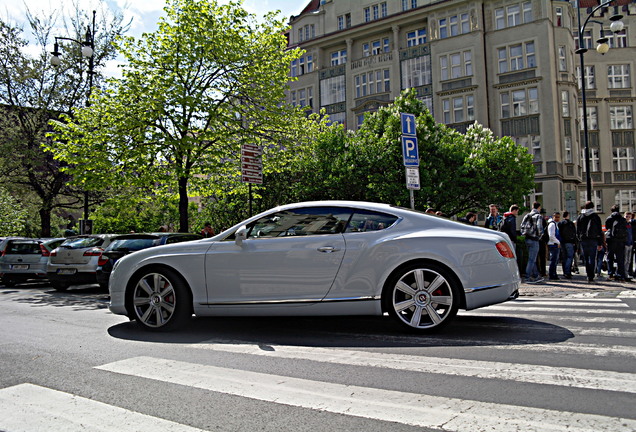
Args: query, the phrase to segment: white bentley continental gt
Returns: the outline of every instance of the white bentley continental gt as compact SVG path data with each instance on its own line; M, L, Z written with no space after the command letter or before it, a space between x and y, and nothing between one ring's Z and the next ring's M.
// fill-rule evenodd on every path
M117 261L110 278L110 311L127 316L148 330L167 330L182 327L194 314L198 316L316 316L389 314L408 329L422 331L437 329L451 321L459 308L469 310L517 298L520 279L513 245L505 234L386 204L346 201L320 201L284 205L259 214L209 239L160 246L135 252Z

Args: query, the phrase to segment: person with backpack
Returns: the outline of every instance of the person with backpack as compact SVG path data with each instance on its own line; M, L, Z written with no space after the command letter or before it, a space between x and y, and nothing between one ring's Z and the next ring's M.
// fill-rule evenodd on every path
M560 235L561 249L563 257L562 266L564 277L567 279L572 279L572 264L573 264L576 247L577 238L576 237L576 227L573 222L569 219L570 215L568 211L564 211L562 220L558 222L557 226Z
M539 239L543 233L542 216L540 212L541 206L540 202L534 202L532 211L524 216L521 226L521 233L525 238L526 245L528 250L528 261L526 271L527 283L539 283L544 280L539 275L536 263L537 256L539 252Z
M624 257L625 251L625 245L627 238L627 222L619 210L619 205L615 204L611 209L611 215L607 218L605 223L608 247L608 271L610 280L613 278L617 281L632 281L628 277L625 271L625 261ZM615 274L614 270L614 265L615 261L617 265L617 270Z
M548 240L547 244L549 250L550 262L548 275L550 280L559 280L556 270L560 253L560 236L558 228L558 223L560 220L560 213L556 211L548 222L547 230L548 232Z
M597 252L603 249L604 236L602 229L602 223L600 217L594 212L594 203L587 200L581 213L577 218L576 225L577 238L578 238L582 248L588 282L593 282L595 274Z

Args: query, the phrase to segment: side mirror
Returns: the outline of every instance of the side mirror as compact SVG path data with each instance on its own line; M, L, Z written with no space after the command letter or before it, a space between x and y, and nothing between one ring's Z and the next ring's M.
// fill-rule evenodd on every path
M245 241L247 237L247 227L244 225L239 228L235 233L235 243L237 246L241 246L244 239Z

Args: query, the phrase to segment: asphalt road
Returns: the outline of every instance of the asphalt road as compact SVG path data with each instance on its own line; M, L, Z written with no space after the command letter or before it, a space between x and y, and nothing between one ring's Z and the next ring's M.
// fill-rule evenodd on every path
M425 336L404 333L386 317L292 318L195 318L186 330L165 334L147 332L107 310L108 294L90 285L60 293L43 284L0 289L0 431L146 430L265 431L301 430L376 431L534 431L569 430L618 432L636 430L636 361L636 284L591 283L575 280L523 286L519 300L474 311L461 312L456 321L441 333Z

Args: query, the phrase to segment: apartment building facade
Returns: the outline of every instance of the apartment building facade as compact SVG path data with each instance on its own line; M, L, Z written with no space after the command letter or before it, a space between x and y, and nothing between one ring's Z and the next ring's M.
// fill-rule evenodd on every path
M575 52L579 45L575 1L556 0L313 0L308 3L302 13L290 19L289 46L305 49L303 56L291 65L291 75L297 79L291 82L288 101L314 112L324 108L332 120L343 123L348 129L357 129L367 113L389 104L405 89L414 88L418 96L429 108L436 120L463 132L476 121L491 129L499 136L510 136L534 155L535 189L529 200L539 200L548 212L565 210L576 213L586 198L586 180L583 145L579 57ZM586 29L582 44L591 49L584 54L589 147L593 198L600 213L607 214L614 203L619 203L623 209L636 209L636 162L633 113L636 106L634 75L636 64L636 1L619 0L616 6L599 9ZM609 31L609 15L623 14L624 30L615 34ZM603 56L593 49L602 31L609 39L610 50ZM581 0L581 15L585 20L596 0Z

